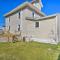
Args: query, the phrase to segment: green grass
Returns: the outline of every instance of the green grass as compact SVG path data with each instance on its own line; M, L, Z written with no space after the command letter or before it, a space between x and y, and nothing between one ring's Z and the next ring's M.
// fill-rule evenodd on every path
M58 58L58 57L60 50L57 48L60 48L59 45L53 45L41 43L33 42L17 42L15 43L0 43L0 60L57 60Z

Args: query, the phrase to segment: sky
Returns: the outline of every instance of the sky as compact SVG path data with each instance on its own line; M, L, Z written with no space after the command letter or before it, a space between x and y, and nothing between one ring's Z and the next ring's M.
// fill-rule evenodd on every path
M5 21L4 14L10 11L15 8L19 5L26 1L33 1L31 0L0 0L0 27L5 25ZM43 11L46 15L57 14L55 13L60 13L60 0L41 0L43 4L42 13Z

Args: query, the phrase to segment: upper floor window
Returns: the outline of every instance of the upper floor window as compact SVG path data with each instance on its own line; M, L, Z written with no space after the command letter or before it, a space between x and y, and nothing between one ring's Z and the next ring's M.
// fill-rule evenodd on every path
M39 27L39 22L36 22L35 25L35 27Z
M10 16L9 18L9 23L10 21Z
M34 17L34 10L32 13L33 19Z
M20 25L18 25L18 31L20 31Z
M19 18L20 20L20 15L21 15L19 11Z

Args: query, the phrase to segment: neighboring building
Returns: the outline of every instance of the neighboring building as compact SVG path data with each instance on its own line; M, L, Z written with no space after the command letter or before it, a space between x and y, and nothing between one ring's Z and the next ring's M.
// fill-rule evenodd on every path
M60 31L59 24L60 26L59 21L60 18L59 17L60 15L59 14L50 16L45 16L45 15L42 11L41 13L41 9L43 6L41 0L35 0L31 2L29 3L30 2L26 2L12 10L12 11L4 15L5 16L6 26L6 31L11 31L9 32L15 34L19 35L20 34L19 38L20 36L22 40L23 39L26 38L26 40L32 40L40 42L49 43L54 44L60 42L59 39L60 41L60 33L59 35Z

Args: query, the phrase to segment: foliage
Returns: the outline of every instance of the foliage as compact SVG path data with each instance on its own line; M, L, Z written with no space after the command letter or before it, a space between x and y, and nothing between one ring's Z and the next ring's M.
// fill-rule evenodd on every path
M59 53L58 60L60 60L60 55Z

